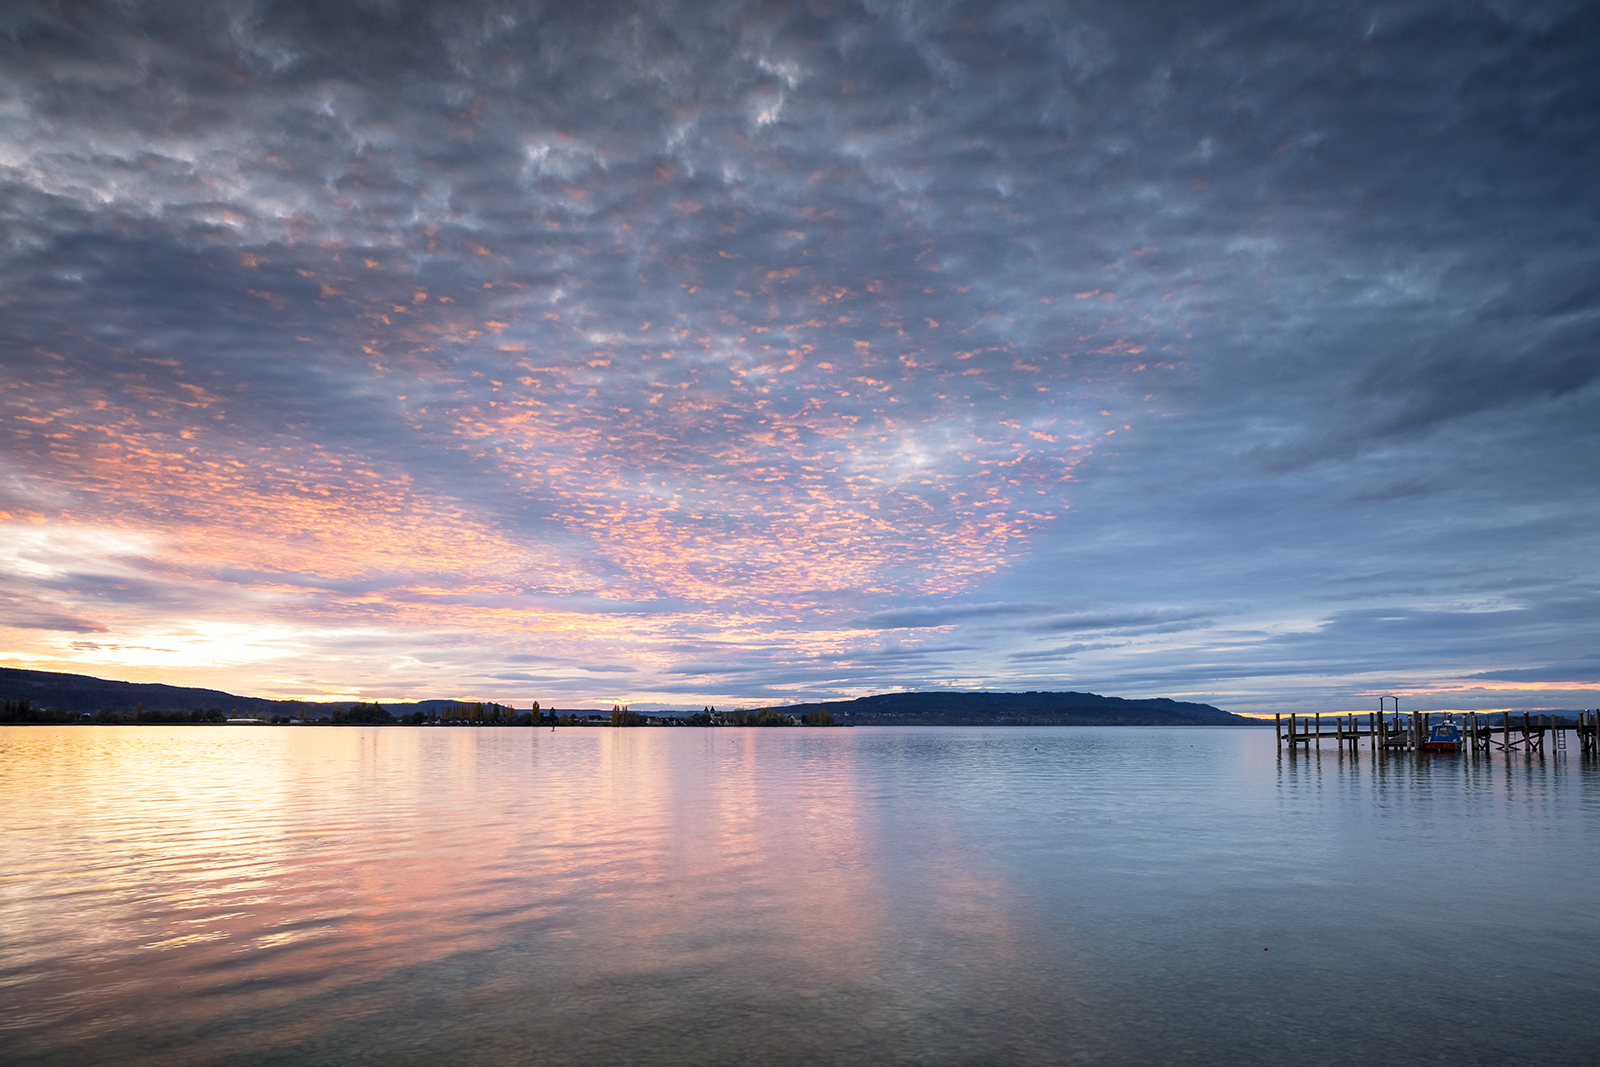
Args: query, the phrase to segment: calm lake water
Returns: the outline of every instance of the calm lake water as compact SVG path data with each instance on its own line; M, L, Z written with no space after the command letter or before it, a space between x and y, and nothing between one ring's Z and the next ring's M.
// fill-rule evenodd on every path
M1600 1056L1600 765L1573 752L1530 758L1276 752L1271 729L582 729L21 727L0 729L0 1058L11 1065L378 1064L1583 1064Z

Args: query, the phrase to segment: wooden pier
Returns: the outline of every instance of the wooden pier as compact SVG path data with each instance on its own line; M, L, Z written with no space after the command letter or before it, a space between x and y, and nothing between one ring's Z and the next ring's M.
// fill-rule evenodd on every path
M1328 716L1274 715L1279 750L1287 745L1292 754L1299 746L1320 748L1323 742L1357 751L1365 740L1372 751L1421 751L1437 713L1400 713L1397 708L1392 712L1356 713ZM1540 754L1567 751L1570 733L1581 756L1600 757L1600 710L1580 711L1575 722L1562 716L1502 713L1466 713L1461 716L1460 731L1465 751Z

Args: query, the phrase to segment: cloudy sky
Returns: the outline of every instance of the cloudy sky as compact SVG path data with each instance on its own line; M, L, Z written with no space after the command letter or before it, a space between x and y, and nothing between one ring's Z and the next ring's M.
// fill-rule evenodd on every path
M1201 700L1241 712L1365 710L1393 692L1407 709L1595 707L1600 695L1600 8L1574 2L729 3L380 2L20 3L0 11L0 664L279 696L744 706L918 688L1069 689Z

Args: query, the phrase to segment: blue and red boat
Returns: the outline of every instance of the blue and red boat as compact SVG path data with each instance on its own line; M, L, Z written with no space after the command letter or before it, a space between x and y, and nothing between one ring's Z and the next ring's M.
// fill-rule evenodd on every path
M1422 744L1423 751L1436 752L1458 752L1462 750L1462 734L1453 719L1447 719L1443 722L1434 724Z

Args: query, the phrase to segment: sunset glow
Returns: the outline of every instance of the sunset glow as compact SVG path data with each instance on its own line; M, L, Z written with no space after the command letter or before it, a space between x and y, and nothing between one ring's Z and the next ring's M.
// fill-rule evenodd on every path
M216 4L180 28L131 8L25 14L0 44L0 178L6 189L0 375L0 664L307 699L491 699L518 704L750 705L917 688L1073 689L1198 700L1253 713L1359 705L1378 692L1469 706L1588 707L1600 702L1596 631L1596 302L1592 194L1572 184L1599 143L1578 123L1513 135L1472 79L1553 45L1535 16L1506 16L1502 51L1437 44L1435 75L1416 80L1406 44L1421 28L1342 15L1266 49L1241 27L1001 4L977 13L637 5L551 15L472 4L316 15ZM1550 99L1588 75L1555 59L1540 66ZM1426 128L1426 160L1398 156Z

